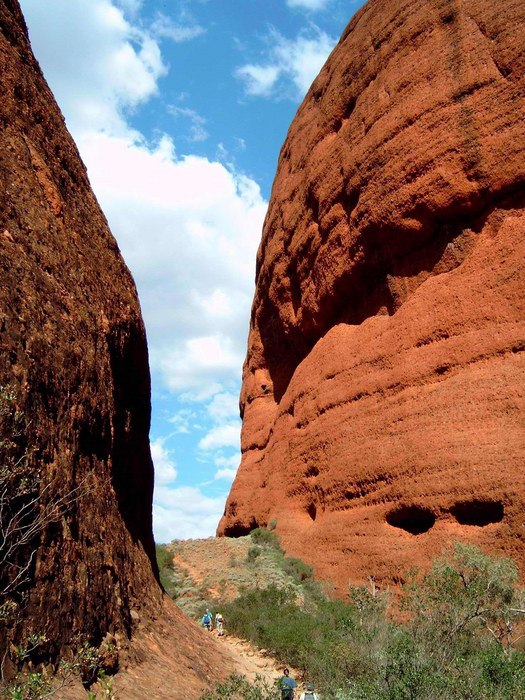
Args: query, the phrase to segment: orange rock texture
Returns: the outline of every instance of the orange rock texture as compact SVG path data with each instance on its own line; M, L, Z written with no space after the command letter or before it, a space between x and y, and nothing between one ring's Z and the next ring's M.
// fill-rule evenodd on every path
M242 462L217 533L236 536L275 519L286 550L315 565L317 576L331 578L340 594L352 580L400 581L407 567L426 564L455 538L515 557L524 573L525 448L525 6L522 0L427 0L370 0L353 18L297 112L281 152L257 261L256 287L242 387Z

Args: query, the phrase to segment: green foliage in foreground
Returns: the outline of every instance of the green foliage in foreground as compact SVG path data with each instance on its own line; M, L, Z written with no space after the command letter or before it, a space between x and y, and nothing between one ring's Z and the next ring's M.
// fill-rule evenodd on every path
M250 532L250 536L254 543L258 545L274 549L278 551L282 551L280 545L279 537L276 533L268 529L260 528L256 528Z
M228 680L217 685L215 692L207 691L201 698L201 700L280 700L280 694L277 688L269 686L262 678L258 678L255 683L251 684L242 676L232 675Z
M517 570L511 561L487 556L472 546L456 544L453 551L436 561L430 572L422 578L415 575L405 590L402 608L395 617L405 619L404 623L396 622L387 613L387 600L382 594L362 588L350 589L350 601L329 601L308 580L304 585L304 595L298 597L296 588L279 589L275 587L246 591L234 601L221 607L230 631L272 652L282 663L298 669L319 689L324 699L351 700L514 700L525 700L525 654L513 646L525 628L523 596L516 586ZM253 694L256 690L239 681L234 694L207 694L206 700L230 697L248 700L267 697Z
M156 557L159 569L161 572L165 569L172 570L174 569L173 558L173 554L167 549L166 545L156 545Z

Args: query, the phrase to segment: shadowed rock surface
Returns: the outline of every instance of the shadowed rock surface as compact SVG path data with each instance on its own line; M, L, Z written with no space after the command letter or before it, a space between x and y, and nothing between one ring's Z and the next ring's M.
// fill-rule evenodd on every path
M525 5L519 0L498 5L489 0L428 0L371 0L355 15L300 107L283 146L257 258L256 286L241 397L243 459L217 534L239 536L274 519L287 551L315 565L317 575L332 578L342 593L348 584L375 574L377 581L400 581L406 568L426 563L454 538L514 556L524 572L523 539L525 420L525 354L525 160Z
M120 658L111 661L111 670L127 668L114 683L127 699L199 697L201 691L235 668L232 660L210 641L203 650L203 635L163 594L157 581L152 526L153 469L149 450L150 384L146 339L135 286L90 187L86 171L30 47L24 21L17 0L0 0L0 384L15 388L17 406L24 414L29 425L18 441L21 454L28 450L31 479L37 477L40 510L68 495L81 496L16 554L16 563L29 566L29 579L16 587L12 598L21 605L19 614L0 623L0 654L3 672L9 677L16 670L3 651L13 642L27 647L28 634L47 636L30 658L34 663L57 660L65 649L86 642L96 647L110 634ZM12 580L17 569L3 566L0 571L0 590ZM60 698L87 697L82 687L62 689Z
M29 626L49 636L51 654L79 633L96 643L108 632L132 630L131 609L159 605L161 593L152 570L154 551L151 521L153 470L149 451L150 385L146 340L134 283L91 190L85 168L30 48L25 25L17 1L0 1L0 272L0 316L1 380L15 386L19 403L28 420L27 440L32 466L41 479L43 505L81 486L82 496L59 522L50 524L34 545L39 548L31 572L31 597L23 612Z

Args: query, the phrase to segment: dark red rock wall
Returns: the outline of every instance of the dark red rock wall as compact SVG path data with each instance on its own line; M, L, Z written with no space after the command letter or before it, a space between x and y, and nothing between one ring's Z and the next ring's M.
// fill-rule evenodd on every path
M352 579L398 580L409 565L425 564L454 538L515 556L524 572L523 537L525 420L524 415L525 279L525 5L522 0L427 0L370 0L353 18L298 111L282 149L258 255L256 285L241 398L243 458L217 534L241 534L274 518L287 550L314 564L318 575L333 578L340 593Z
M41 507L82 485L82 496L58 522L50 524L34 543L38 550L31 572L30 599L23 608L23 622L16 634L34 630L48 635L51 655L77 635L96 643L108 631L131 632L133 607L148 615L160 601L160 589L155 579L151 511L153 472L148 440L150 416L150 385L146 339L134 283L93 194L85 170L59 110L30 49L25 24L16 0L0 0L0 313L1 383L15 386L19 405L28 419L27 439L33 471L41 478Z

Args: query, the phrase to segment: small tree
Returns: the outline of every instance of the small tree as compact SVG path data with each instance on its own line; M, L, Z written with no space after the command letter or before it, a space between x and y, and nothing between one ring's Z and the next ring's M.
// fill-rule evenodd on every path
M38 655L42 645L48 641L44 630L39 630L18 641L18 646L14 646L16 629L22 618L22 611L32 579L33 571L42 533L51 523L59 521L79 499L94 491L94 487L90 487L88 478L83 479L79 484L66 492L60 492L52 481L46 483L32 463L32 449L28 445L28 423L24 413L17 407L17 396L12 386L0 386L0 644L4 649L0 664L0 682L4 680L4 665L10 643L14 651L13 660L20 668L31 659L34 654ZM39 692L37 686L45 681L43 674L32 674L24 685L24 697L33 697L25 686L29 683L34 685L34 693Z
M456 543L452 549L435 562L431 570L424 577L421 584L409 586L408 606L414 614L414 629L419 631L428 648L442 654L444 662L448 660L459 639L468 633L485 631L494 638L506 653L510 652L515 642L515 624L520 613L522 593L516 588L518 573L516 564L510 559L488 556L472 545Z

